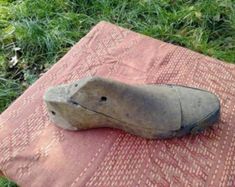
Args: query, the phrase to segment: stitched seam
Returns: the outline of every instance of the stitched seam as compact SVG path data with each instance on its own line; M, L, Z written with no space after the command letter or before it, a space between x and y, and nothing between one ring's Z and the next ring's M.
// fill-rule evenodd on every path
M170 85L172 89L176 92L176 94L178 97L180 107L181 113L181 121L180 119L181 123L181 127L182 127L183 121L183 113L181 99L179 93L176 87L175 87L171 85Z

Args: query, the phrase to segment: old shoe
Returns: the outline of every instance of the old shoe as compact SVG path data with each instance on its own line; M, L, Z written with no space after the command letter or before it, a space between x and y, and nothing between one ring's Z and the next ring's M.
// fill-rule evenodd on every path
M213 94L207 91L199 89L175 85L130 85L116 81L99 77L89 77L70 84L53 87L48 89L44 96L45 101L51 118L57 125L63 128L71 130L82 130L91 128L106 127L118 128L133 134L147 138L165 138L182 136L188 133L197 133L210 126L219 119L220 104L218 98Z

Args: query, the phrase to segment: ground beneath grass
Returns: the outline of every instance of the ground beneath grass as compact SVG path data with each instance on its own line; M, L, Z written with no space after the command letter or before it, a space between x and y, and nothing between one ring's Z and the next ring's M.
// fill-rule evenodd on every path
M70 47L74 44L89 31L91 27L100 21L105 20L144 34L159 39L186 47L199 52L228 62L235 63L235 0L201 0L195 1L183 0L161 0L157 1L151 0L95 0L32 0L0 0L0 103L0 113L4 109L45 71L68 51Z

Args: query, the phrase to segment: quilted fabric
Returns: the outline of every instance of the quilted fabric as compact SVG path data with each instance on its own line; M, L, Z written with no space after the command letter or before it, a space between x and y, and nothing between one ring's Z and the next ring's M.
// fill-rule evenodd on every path
M219 61L180 47L147 37L105 22L100 22L58 62L9 107L0 117L0 169L7 176L14 180L23 187L40 187L44 186L57 187L98 186L171 186L235 186L235 66ZM149 83L153 84L164 83L178 84L201 88L208 90L219 96L221 103L221 118L214 128L196 136L187 136L180 139L162 140L148 140L128 134L119 130L105 128L76 132L71 132L58 128L50 122L42 98L45 91L48 87L80 79L89 75L96 75L131 83Z

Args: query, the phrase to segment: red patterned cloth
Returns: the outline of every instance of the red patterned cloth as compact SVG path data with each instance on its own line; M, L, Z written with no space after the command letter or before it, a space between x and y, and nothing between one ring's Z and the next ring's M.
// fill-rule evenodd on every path
M0 117L0 171L23 187L47 187L108 186L223 186L235 186L235 66L210 58L187 49L147 37L105 22L100 22L58 62L9 107ZM58 128L49 121L43 99L43 94L48 87L77 80L90 75L96 75L131 83L168 83L184 85L206 89L219 96L222 108L220 121L214 128L196 136L187 136L179 139L163 140L148 140L128 134L120 130L104 128L77 132L71 132Z

